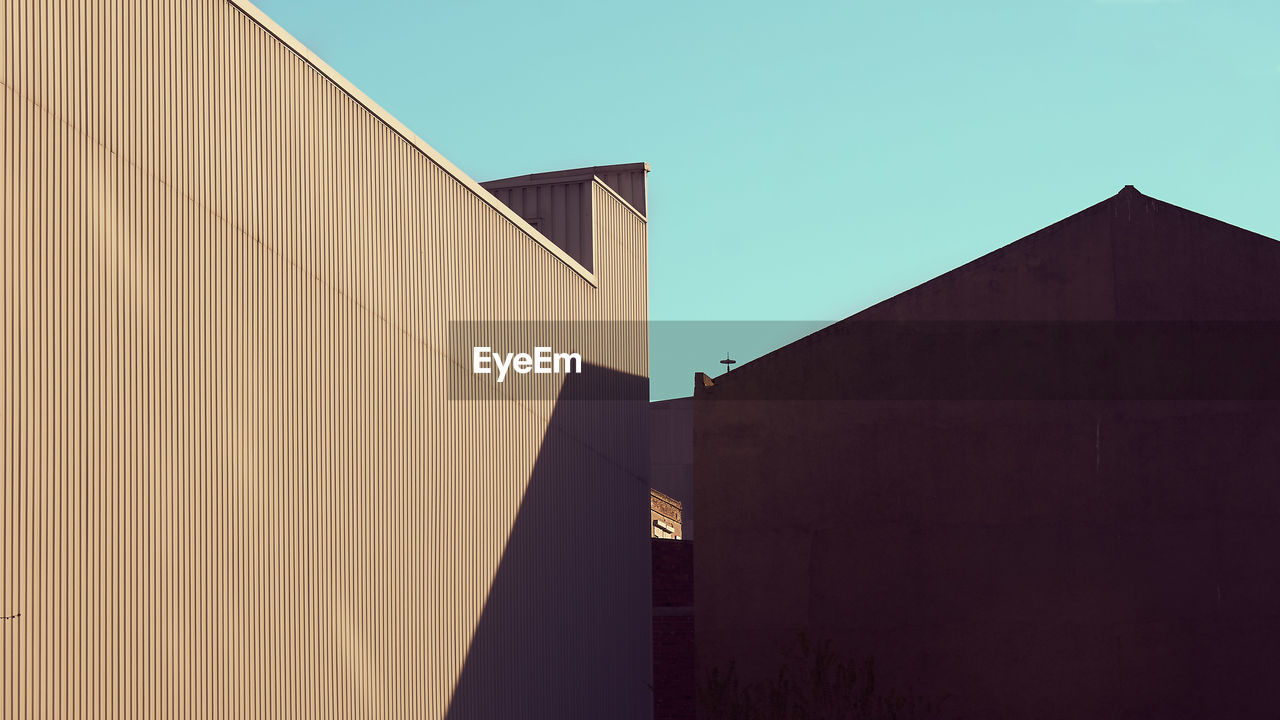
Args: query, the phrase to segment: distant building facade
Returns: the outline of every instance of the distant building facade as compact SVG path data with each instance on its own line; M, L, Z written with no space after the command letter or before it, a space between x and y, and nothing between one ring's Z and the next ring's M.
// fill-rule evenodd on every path
M698 678L734 667L744 682L767 682L801 632L854 662L873 655L879 684L939 704L939 717L1026 718L1263 718L1280 712L1280 687L1270 681L1280 655L1280 396L1275 383L1280 315L1280 243L1126 189L1114 197L718 378L694 384L694 493L699 532L695 564Z
M692 720L696 713L694 588L693 583L693 524L691 515L693 455L692 397L653 402L650 406L650 534L652 539L654 719L659 720Z
M651 537L656 538L682 540L681 503L651 488L650 496Z

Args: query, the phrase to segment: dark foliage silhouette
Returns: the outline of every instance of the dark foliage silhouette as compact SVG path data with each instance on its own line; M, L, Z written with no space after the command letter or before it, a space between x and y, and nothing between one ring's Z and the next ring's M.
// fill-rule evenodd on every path
M839 658L831 649L829 640L814 641L802 632L787 653L776 677L769 681L745 684L740 681L732 664L725 672L714 668L700 688L701 716L712 720L932 720L940 716L934 703L886 689L878 685L872 657L860 663Z

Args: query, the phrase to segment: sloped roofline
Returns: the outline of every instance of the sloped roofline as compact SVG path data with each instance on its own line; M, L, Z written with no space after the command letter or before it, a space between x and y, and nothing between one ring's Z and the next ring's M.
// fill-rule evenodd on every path
M596 276L485 189L364 93L248 0L226 0L327 78L346 94L466 188L593 286L599 286Z
M1143 194L1132 185L1125 185L1119 192L1060 220L1004 245L943 273L873 304L849 316L791 342L740 366L731 373L724 373L713 378L703 373L695 374L706 377L703 382L710 384L730 382L744 372L751 372L756 361L789 352L797 347L817 341L847 323L857 321L867 314L904 296L916 293L962 270L975 268L990 262L1009 250L1012 246L1055 231L1073 223L1082 217L1120 200L1129 199L1144 199L1221 224L1230 228L1274 242L1274 239L1209 216Z
M593 182L598 184L647 225L647 217L635 207L615 189L600 177L611 172L641 171L650 172L650 165L645 162L597 166L529 174L483 182L483 186L487 189L492 188L496 189L576 182Z

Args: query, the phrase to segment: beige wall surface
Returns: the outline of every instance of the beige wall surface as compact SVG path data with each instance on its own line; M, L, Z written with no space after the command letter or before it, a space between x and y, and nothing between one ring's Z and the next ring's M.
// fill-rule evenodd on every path
M480 190L352 93L253 10L221 0L74 2L19 0L0 9L0 236L0 468L0 717L479 717L487 711L453 702L460 682L516 698L534 716L649 716L647 457L642 446L646 403L621 404L589 426L553 403L449 400L447 325L459 319L646 320L645 222L597 186L595 274L582 274ZM645 342L617 342L583 323L582 353L589 364L647 377ZM539 551L547 505L530 506L531 477L560 513L597 518L553 557ZM515 635L502 660L472 652L481 627L500 604ZM556 667L541 688L485 686L528 666ZM556 623L521 617L513 599L558 610Z

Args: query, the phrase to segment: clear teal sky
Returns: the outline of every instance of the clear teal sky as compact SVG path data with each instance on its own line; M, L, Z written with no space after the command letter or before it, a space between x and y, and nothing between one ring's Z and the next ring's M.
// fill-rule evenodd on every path
M1276 0L894 0L830 2L531 2L258 0L259 7L476 180L596 164L650 162L650 314L657 320L837 320L1095 203L1132 183L1145 193L1273 237L1280 237L1280 7ZM682 388L693 369L712 370L722 351L678 376ZM655 389L655 398L686 393Z

